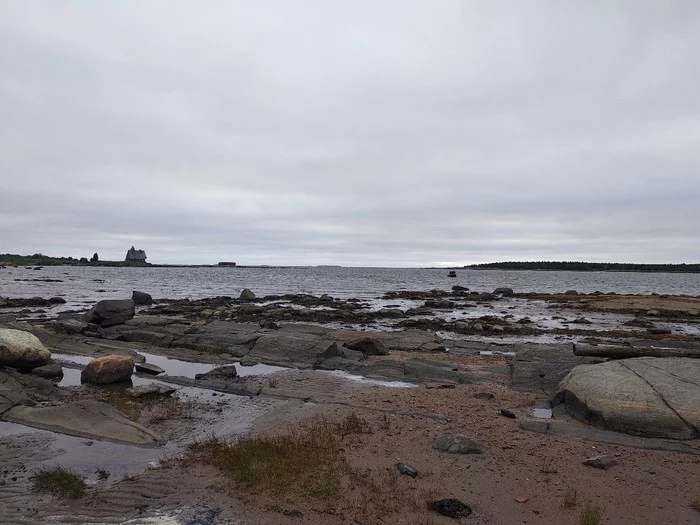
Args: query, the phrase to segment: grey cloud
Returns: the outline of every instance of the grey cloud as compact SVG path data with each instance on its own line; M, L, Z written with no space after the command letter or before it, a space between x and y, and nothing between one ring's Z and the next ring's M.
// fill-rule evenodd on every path
M300 1L258 2L5 2L0 20L0 251L81 256L98 251L102 258L120 258L131 243L146 249L152 262L205 263L229 258L251 264L425 265L515 259L560 259L677 262L697 260L700 183L700 62L700 8L694 1L654 2L363 2Z

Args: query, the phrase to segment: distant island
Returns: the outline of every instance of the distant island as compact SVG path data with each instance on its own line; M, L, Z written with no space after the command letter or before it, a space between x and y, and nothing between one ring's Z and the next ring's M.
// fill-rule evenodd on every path
M62 265L83 266L121 266L128 267L137 266L144 267L153 266L149 263L145 262L145 253L142 260L140 257L129 260L119 261L106 261L100 260L96 252L91 258L83 257L79 258L69 257L55 257L44 255L40 253L29 255L23 255L6 253L0 255L0 266L58 266Z
M686 273L700 273L700 264L654 264L632 263L602 263L567 261L528 261L524 262L511 261L507 262L486 263L466 266L462 268L473 269L527 270L560 271L595 271L618 272Z

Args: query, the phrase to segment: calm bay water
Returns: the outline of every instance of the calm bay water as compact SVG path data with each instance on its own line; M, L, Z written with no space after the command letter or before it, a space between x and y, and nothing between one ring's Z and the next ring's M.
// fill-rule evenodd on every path
M313 267L281 268L174 267L160 268L81 267L59 266L35 270L22 267L0 269L0 296L12 297L63 296L72 305L88 304L105 298L128 298L135 289L150 293L155 298L189 298L193 299L225 295L236 297L243 288L250 288L259 296L271 294L304 293L319 295L325 293L341 298L355 297L365 299L377 298L387 291L449 289L456 283L475 291L491 291L498 286L510 286L517 292L562 292L572 288L584 294L594 291L643 294L649 293L700 295L700 274L678 274L660 273L457 270L457 278L448 278L448 271L443 269L367 268Z

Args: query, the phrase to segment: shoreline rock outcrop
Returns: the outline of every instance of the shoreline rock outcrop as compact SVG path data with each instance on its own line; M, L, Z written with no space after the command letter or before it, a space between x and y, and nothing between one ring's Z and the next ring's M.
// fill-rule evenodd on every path
M36 336L26 331L6 328L0 328L0 366L5 366L17 369L24 372L30 371L35 368L48 364L51 357L51 353Z
M563 403L569 413L577 419L607 429L644 437L686 440L697 438L700 432L700 360L689 358L666 358L641 357L613 361L592 365L581 365L574 368L560 383L552 399L552 406Z
M98 302L86 313L84 318L86 322L96 324L102 327L107 327L124 323L134 317L135 313L135 304L133 300L130 299L126 300L103 300Z

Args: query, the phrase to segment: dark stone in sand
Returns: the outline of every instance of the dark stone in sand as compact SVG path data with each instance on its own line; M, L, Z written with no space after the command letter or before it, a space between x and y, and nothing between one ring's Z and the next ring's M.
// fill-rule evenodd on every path
M614 455L608 454L588 458L582 462L584 465L605 470L613 466L617 465L617 460Z
M413 478L417 477L418 473L417 470L403 462L397 462L396 467L401 474L407 475Z
M452 518L457 519L467 517L472 514L472 509L466 504L454 498L449 498L447 499L437 500L430 503L431 508L440 514Z
M500 414L508 418L515 419L516 417L516 415L511 411L507 409L501 408L500 410Z

